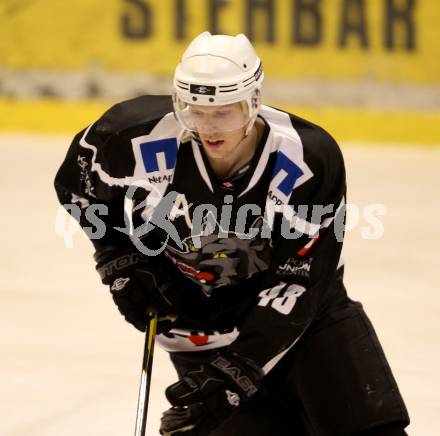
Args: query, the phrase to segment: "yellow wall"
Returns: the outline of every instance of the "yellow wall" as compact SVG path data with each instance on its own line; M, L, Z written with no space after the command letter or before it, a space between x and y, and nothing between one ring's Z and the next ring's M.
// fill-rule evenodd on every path
M254 45L263 61L268 78L317 79L343 80L369 81L438 86L440 82L440 0L138 0L0 0L0 69L74 71L95 67L117 72L143 72L170 75L188 42L202 31L217 29L217 33L250 33L248 23L251 15ZM361 108L301 108L283 106L325 127L340 140L354 140L402 142L440 145L440 110L412 111L409 106L393 112ZM67 103L60 100L46 101L16 101L5 98L0 100L0 130L17 130L73 132L79 130L102 113L108 105L97 102ZM392 20L391 8L408 11L406 18ZM341 35L351 25L355 29L347 34L346 45L341 45ZM387 32L394 37L391 48L386 42ZM254 4L252 11L247 10L249 4ZM254 7L258 3L268 7ZM303 44L308 37L311 44Z
M322 126L332 134L338 141L347 142L387 143L435 146L440 146L440 112L390 112L378 110L358 109L304 107L280 105L278 107L287 110ZM73 134L80 131L103 114L112 104L97 101L67 102L55 100L15 101L0 99L0 114L6 114L0 117L0 132L4 130L15 132L25 131L40 133L52 132Z
M257 49L264 62L267 74L273 77L351 79L375 79L398 82L440 83L440 0L267 0L273 7L273 42L266 42L269 23L267 10L254 8L253 24ZM115 71L141 71L169 74L174 68L176 61L191 38L210 27L210 16L213 12L212 5L221 3L204 0L29 0L25 1L3 0L0 4L0 67L27 69L80 69L95 65ZM230 0L218 8L214 18L215 24L220 32L231 33L246 31L247 1ZM390 49L386 47L385 40L387 18L386 5L393 5L398 9L407 9L410 4L414 5L408 15L408 21L396 19L394 47ZM339 43L344 21L343 6L351 7L351 23L364 23L366 47L362 47L359 31L351 33L344 48ZM306 46L292 39L292 32L301 30L302 38L316 36L318 16L321 23L321 37L314 44ZM295 5L308 3L319 5L314 12L295 13ZM184 38L178 39L176 22L180 23ZM405 43L411 25L413 29L409 48ZM183 15L176 12L178 3L183 6ZM301 18L302 28L297 27L295 18Z

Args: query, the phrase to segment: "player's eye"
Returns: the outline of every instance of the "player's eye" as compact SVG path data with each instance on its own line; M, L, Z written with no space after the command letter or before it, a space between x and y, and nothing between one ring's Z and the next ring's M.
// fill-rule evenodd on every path
M216 115L221 118L224 118L230 115L230 112L228 111L220 111L216 112Z
M194 110L191 112L194 117L198 118L202 118L204 116L203 112Z

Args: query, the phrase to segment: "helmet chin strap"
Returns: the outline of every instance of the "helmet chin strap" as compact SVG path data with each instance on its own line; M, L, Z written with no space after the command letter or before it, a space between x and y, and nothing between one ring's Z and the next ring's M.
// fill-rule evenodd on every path
M253 127L255 124L256 116L255 118L250 120L241 138L236 144L234 148L237 149L244 140L248 137L251 132Z
M248 123L248 124L243 134L241 139L237 142L236 147L239 146L242 141L248 137L251 132L253 127L255 123L255 119L251 119Z

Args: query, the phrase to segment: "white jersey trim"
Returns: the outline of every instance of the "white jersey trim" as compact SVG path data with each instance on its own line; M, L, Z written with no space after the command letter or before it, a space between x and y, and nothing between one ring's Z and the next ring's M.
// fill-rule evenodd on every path
M239 194L239 198L240 197L252 189L258 182L265 170L270 154L272 147L273 139L273 135L272 130L270 130L263 150L258 163L254 172L249 182L247 187Z
M288 114L263 105L260 110L259 114L267 123L270 129L265 146L256 169L247 187L239 196L242 196L257 184L264 171L271 152L282 152L296 165L300 168L303 174L295 181L292 191L312 177L313 173L305 162L303 154L303 145L299 134L292 124ZM283 175L277 175L271 182L270 189L277 191L276 187L279 183L279 177L283 178ZM276 194L283 199L287 203L291 195L286 197L283 193L279 192Z
M200 151L200 146L196 141L192 139L191 141L193 154L195 160L201 176L212 193L214 190L210 179L205 166L202 155Z
M196 332L185 329L171 329L167 335L161 334L157 335L156 339L159 346L167 352L196 352L224 347L229 345L237 339L239 332L237 328L225 333L213 332L209 332L213 334L207 334L201 330Z
M93 124L87 128L87 129L82 137L79 142L82 147L87 149L92 150L93 155L91 161L91 171L95 171L103 182L110 186L119 186L121 187L129 185L133 179L133 177L129 176L122 178L117 178L111 176L103 170L101 164L96 162L97 150L97 146L88 143L85 138L86 138Z
M165 176L171 176L171 181L174 174L174 168L157 171L151 174L147 173L145 170L140 148L140 144L168 138L176 138L177 146L179 148L181 139L184 131L175 120L173 113L168 113L159 121L149 134L137 137L131 139L132 149L135 162L134 175L121 178L112 177L104 171L100 163L96 162L97 154L98 149L96 145L87 142L86 138L93 125L89 126L82 137L79 142L82 147L92 150L93 153L91 161L91 171L96 171L102 182L110 186L117 186L121 187L133 185L141 186L149 190L153 190L153 184L149 183L147 179L153 174L164 177L165 181L154 185L162 194L166 189L170 181Z
M262 367L263 373L266 375L270 372L287 353L298 341L302 336L308 327L308 325L303 331L294 341L289 347L275 356Z
M293 126L289 114L267 106L262 106L260 113L262 117L266 120L271 128L274 132L273 151L278 150L286 154L286 156L302 170L303 174L296 181L293 187L293 190L314 176L312 172L304 160L303 147L303 143L297 130Z

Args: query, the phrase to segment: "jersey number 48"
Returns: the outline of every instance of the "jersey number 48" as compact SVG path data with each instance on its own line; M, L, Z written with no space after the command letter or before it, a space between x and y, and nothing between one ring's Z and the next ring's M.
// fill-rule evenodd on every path
M281 284L269 289L264 290L259 294L260 300L258 306L267 307L268 305L282 314L287 315L292 311L296 303L298 297L299 297L307 290L304 287L296 284L288 285L282 282Z

